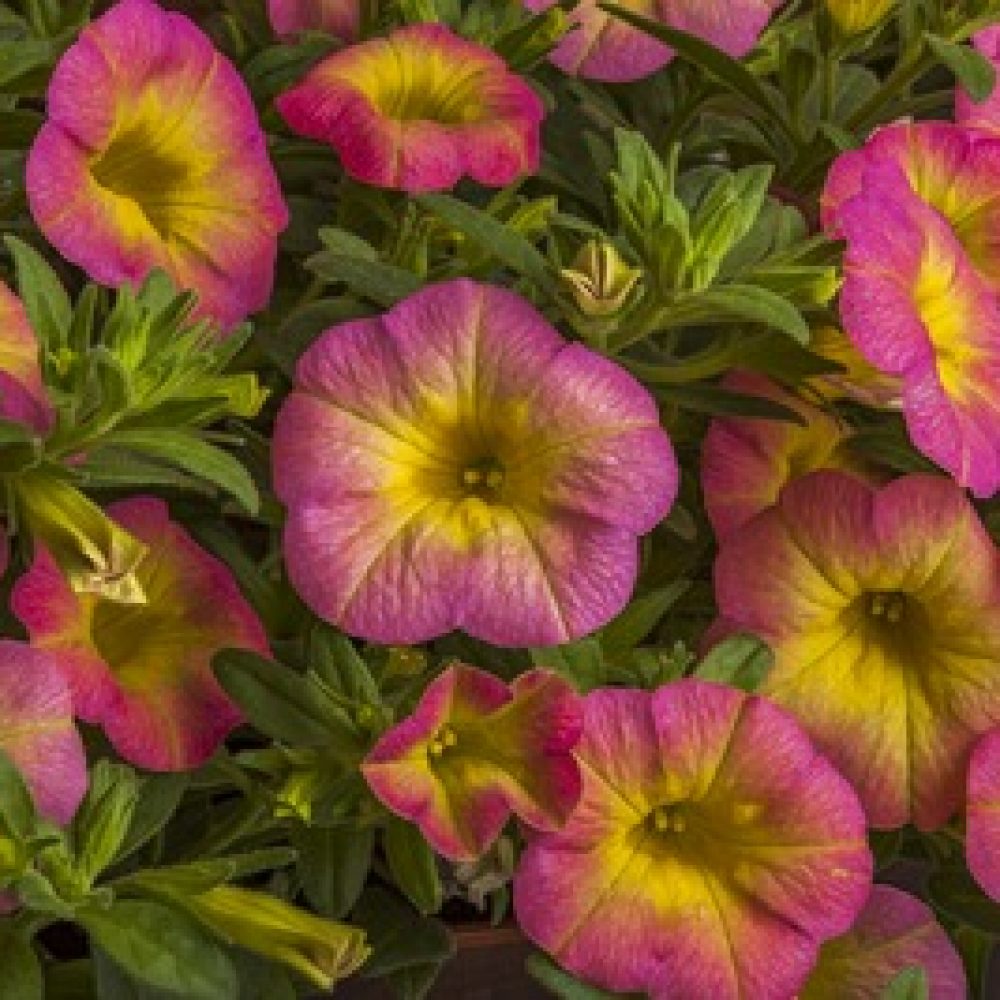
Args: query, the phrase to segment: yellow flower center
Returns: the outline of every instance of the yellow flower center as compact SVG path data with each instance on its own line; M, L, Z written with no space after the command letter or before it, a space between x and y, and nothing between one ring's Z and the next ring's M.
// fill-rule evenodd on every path
M901 624L907 616L908 606L911 602L905 594L898 592L875 592L867 595L869 616L892 625Z
M486 458L463 465L460 470L459 483L461 490L468 496L477 497L488 502L499 498L505 481L505 475L503 467L496 459Z

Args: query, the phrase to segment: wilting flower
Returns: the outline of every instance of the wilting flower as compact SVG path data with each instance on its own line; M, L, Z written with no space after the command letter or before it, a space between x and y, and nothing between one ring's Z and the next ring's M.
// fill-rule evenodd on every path
M514 905L520 928L573 974L608 990L645 992L654 1000L684 1000L694 997L782 1000L795 994L814 963L819 944L849 928L868 895L872 868L861 807L847 783L814 747L789 714L766 700L720 685L687 678L651 693L610 688L586 696L584 735L575 752L581 763L584 795L562 831L531 838L514 882Z
M709 427L702 449L701 476L706 511L718 538L724 538L757 513L773 504L785 484L797 477L820 468L860 469L860 463L852 457L847 447L851 430L828 413L797 398L762 376L744 371L728 375L722 385L732 390L777 402L798 414L803 422L798 424L787 421L741 417L715 419Z
M12 640L0 640L0 748L22 775L40 814L62 826L71 820L86 792L88 779L84 748L74 725L72 699L56 657L49 653Z
M330 144L337 151L348 174L364 182L414 193L450 189L466 174L483 185L502 187L537 170L539 161L539 133L544 111L541 101L524 80L509 71L502 59L490 50L462 38L442 24L420 24L397 29L386 37L372 39L336 52L317 65L301 83L278 98L276 105L293 131Z
M155 498L135 498L109 506L108 514L149 549L133 571L144 599L139 603L123 603L99 594L74 592L49 551L39 546L32 567L16 582L11 607L27 629L33 645L54 652L69 682L77 716L101 726L122 757L139 766L157 770L186 770L203 764L242 717L219 687L209 667L213 655L222 648L237 647L268 654L266 636L225 565L200 548L180 526L170 520L166 504Z
M353 41L358 37L360 22L360 0L268 0L268 12L272 27L279 36L291 36L307 30L324 31L344 41Z
M980 496L991 496L1000 486L1000 309L995 296L1000 289L1000 255L997 251L1000 218L1000 139L942 123L892 126L877 133L864 149L845 154L833 166L824 195L824 216L831 233L848 241L840 309L846 333L873 366L901 380L903 409L910 435L917 447Z
M897 377L881 372L866 360L843 331L833 326L823 326L813 330L809 346L811 351L823 358L840 366L844 370L811 377L808 381L810 390L827 400L850 399L874 407L896 408L900 404L901 382Z
M52 423L53 414L43 385L39 360L39 346L22 304L4 283L0 280L0 419L20 422L40 433L47 431Z
M897 0L826 0L826 7L835 22L845 34L851 35L866 31L875 26L886 17L896 4Z
M168 898L188 911L215 933L229 943L284 964L300 973L318 988L327 991L359 969L371 953L364 930L338 922L323 919L268 894L230 886L220 886L196 895L167 892Z
M995 900L1000 901L1000 728L993 728L978 741L972 751L968 772L966 812L966 854L969 871L987 894Z
M32 212L41 230L63 255L104 285L139 284L155 266L165 269L180 287L198 292L201 312L230 327L267 303L272 285L278 234L287 224L287 213L253 104L238 72L187 17L164 11L151 0L122 0L87 27L57 65L48 92L48 117L31 150L27 168L27 188Z
M673 452L652 397L623 369L581 346L567 343L529 304L508 291L463 279L425 288L381 316L343 324L322 334L299 361L295 389L277 417L273 445L275 489L289 509L283 548L291 581L313 611L351 633L385 643L412 644L458 629L498 645L539 646L576 639L610 620L627 602L637 571L637 536L650 530L669 511L678 479Z
M769 643L776 659L761 691L789 709L857 789L873 826L890 829L912 821L923 830L941 826L961 804L964 771L974 740L1000 717L1000 598L996 549L963 492L944 477L911 475L877 489L845 473L823 471L787 485L777 503L723 541L714 572L719 611L732 628L753 632Z
M920 966L928 976L929 996L937 1000L965 1000L968 994L962 961L946 933L925 904L907 893L886 885L875 885L866 905L850 932L823 945L818 963L802 991L798 995L798 1000L880 1000L889 984L906 969Z
M614 245L602 240L589 240L579 251L571 267L560 270L561 276L571 292L576 305L583 314L590 317L601 317L613 315L621 310L643 273L641 269L632 267L625 262Z
M955 120L957 124L973 128L977 128L996 133L1000 131L1000 84L994 86L992 93L985 101L977 102L960 86L956 92ZM973 40L975 49L989 60L995 68L1000 69L1000 26L993 26L975 35Z
M366 759L361 769L372 791L392 811L418 825L428 842L441 854L456 861L474 860L484 854L497 838L512 812L532 827L548 831L560 827L580 797L580 774L570 751L579 739L582 720L580 701L566 681L547 671L536 671L520 676L511 687L492 675L467 666L451 666L427 688L413 714L385 734Z
M552 62L565 72L608 82L627 82L647 76L666 65L673 58L673 49L600 9L597 0L582 0L573 11L571 22L579 26L567 34L551 55ZM642 3L626 0L620 4L639 15L700 37L733 56L742 57L754 47L761 32L783 0L648 0ZM557 0L523 0L527 9L537 12L551 7Z

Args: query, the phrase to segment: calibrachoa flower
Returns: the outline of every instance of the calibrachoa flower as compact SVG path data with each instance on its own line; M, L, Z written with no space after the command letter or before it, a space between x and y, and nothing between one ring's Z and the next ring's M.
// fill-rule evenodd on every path
M334 327L316 341L297 364L296 387L277 417L273 442L275 489L289 510L283 546L290 579L313 611L353 634L382 642L412 644L458 629L499 645L536 646L571 641L608 622L627 602L637 571L637 536L652 529L671 506L678 485L675 460L652 397L623 369L580 345L567 343L529 304L508 291L463 279L422 289L384 315Z
M30 207L40 229L62 254L104 285L139 284L155 266L165 269L180 287L198 292L201 312L228 328L265 305L270 298L278 234L287 224L287 212L252 101L238 72L187 17L164 11L151 0L123 0L87 27L57 65L48 92L48 119L33 145L26 170Z
M474 860L485 853L500 833L512 812L535 829L552 830L562 825L580 797L580 774L571 752L580 737L582 718L580 700L566 681L548 671L535 671L518 677L511 687L489 673L462 665L451 666L427 688L413 714L385 734L366 759L361 770L373 792L391 810L418 825L428 842L442 855L456 861Z
M826 0L826 6L832 17L841 30L849 35L863 32L875 26L886 17L895 5L898 0Z
M910 434L917 447L980 496L991 496L1000 486L1000 312L995 295L1000 288L1000 256L997 252L1000 210L1000 139L942 123L892 126L877 133L863 150L844 154L833 167L824 194L824 216L830 232L847 240L841 310L844 328L866 359L879 369L901 379L903 408Z
M600 9L597 0L583 0L572 12L571 22L578 26L567 34L551 55L552 62L566 72L588 78L610 82L627 82L645 77L666 65L673 58L673 49ZM631 0L624 0L621 5L644 17L700 37L733 56L742 57L753 48L761 32L783 0ZM525 6L532 11L542 11L553 5L557 0L524 0Z
M56 656L20 642L0 639L0 749L22 774L40 814L58 824L66 824L72 819L87 789L88 779L84 748L74 725L72 700Z
M872 870L862 810L853 792L786 712L764 699L719 685L687 678L652 692L606 689L586 696L584 734L576 750L583 778L582 798L563 831L531 838L514 882L514 906L521 929L568 970L603 989L644 992L655 1000L685 1000L697 997L785 1000L796 993L812 967L821 942L848 929L867 898Z
M268 11L271 23L276 33L282 36L290 36L308 30L325 31L344 41L352 41L358 37L360 17L360 0L268 0Z
M971 754L967 784L966 821L966 854L969 871L988 895L1000 903L1000 728L994 728L977 742Z
M712 421L703 443L701 467L702 486L706 511L718 538L723 538L759 512L774 503L784 485L796 477L820 468L861 468L846 448L851 430L833 416L785 391L763 376L747 372L737 372L726 377L722 384L731 390L772 400L796 412L804 423L752 418L720 418Z
M955 117L956 123L973 128L978 128L994 132L1000 132L1000 86L995 86L990 96L984 102L975 102L960 86L956 92L956 100ZM974 47L992 63L996 68L1000 69L1000 27L995 26L978 33L974 38Z
M1000 600L996 549L962 490L944 477L911 475L878 489L842 472L822 471L790 483L775 505L724 540L715 566L716 602L730 627L756 633L771 645L776 661L761 690L792 711L859 792L873 826L889 829L911 821L923 830L939 827L960 807L965 769L974 740L1000 717Z
M39 346L22 303L4 283L0 280L0 419L20 422L40 433L47 431L52 423L53 414L43 385L39 360Z
M927 975L930 997L934 1000L965 1000L968 994L962 961L948 937L926 904L906 893L886 885L876 885L856 923L847 934L828 942L821 948L819 961L797 1000L879 1000L893 979L908 968L921 967Z
M95 594L75 593L46 549L39 547L31 569L16 582L11 607L28 630L32 645L54 652L70 684L77 716L101 726L122 757L139 766L156 770L186 770L202 764L241 720L240 713L219 688L209 667L213 654L226 647L246 648L268 655L268 645L263 629L226 567L202 549L170 517L165 503L155 498L135 498L110 505L107 513L149 549L134 572L146 601L124 604Z
M330 144L337 151L348 174L367 183L414 193L450 189L465 175L485 185L501 187L538 170L540 125L545 113L541 101L524 80L509 71L502 59L490 50L462 38L440 23L408 26L334 53L313 69L301 83L278 98L276 105L293 131Z

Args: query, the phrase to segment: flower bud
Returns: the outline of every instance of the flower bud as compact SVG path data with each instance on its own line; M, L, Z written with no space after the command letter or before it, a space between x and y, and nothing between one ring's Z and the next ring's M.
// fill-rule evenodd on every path
M56 473L36 469L13 480L19 511L33 539L48 549L76 594L95 594L123 604L145 604L147 598L135 572L148 548L108 517L101 509Z
M267 894L230 886L220 886L193 896L171 895L175 903L182 906L220 937L230 943L295 969L321 990L329 990L359 969L371 953L362 929L318 917Z
M585 315L591 317L603 317L612 315L620 310L642 275L642 270L627 265L613 244L600 240L590 240L581 248L574 261L572 268L561 270L561 276L569 287L578 308Z
M876 26L889 12L895 5L896 0L826 0L826 6L832 18L844 34L849 35L858 34Z

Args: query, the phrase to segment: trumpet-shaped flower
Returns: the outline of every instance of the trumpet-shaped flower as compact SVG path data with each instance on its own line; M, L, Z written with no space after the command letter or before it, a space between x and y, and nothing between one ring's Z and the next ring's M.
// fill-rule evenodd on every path
M799 399L761 375L739 372L726 377L723 384L729 389L780 403L798 414L803 423L742 417L715 419L704 438L701 469L702 486L706 510L716 535L720 539L731 533L756 514L774 503L784 485L796 477L821 468L860 468L846 448L850 434L849 429L828 413Z
M414 193L450 189L465 175L485 185L501 187L538 170L540 131L544 110L536 93L492 51L460 37L442 24L419 24L398 29L386 37L372 39L334 53L314 68L302 82L278 98L276 105L291 128L301 134L330 144L337 152L347 173L364 182Z
M226 647L246 648L268 655L265 632L225 566L198 546L180 526L170 520L166 504L155 498L135 498L112 505L107 513L148 549L133 571L144 600L125 604L97 593L75 592L48 550L39 546L33 565L14 587L12 609L28 630L32 645L55 653L72 690L75 712L80 718L100 725L123 758L139 766L156 770L192 769L205 761L242 717L218 686L209 667L213 654Z
M57 64L48 92L48 119L32 147L26 172L30 206L40 229L64 256L84 269L93 279L108 285L138 284L156 267L166 270L178 286L198 292L201 312L228 328L265 305L270 297L278 234L287 224L287 212L249 93L237 71L187 17L164 11L151 0L123 0L89 25Z
M40 814L56 823L65 824L71 820L86 792L88 779L84 748L74 725L72 700L56 656L16 641L0 640L0 749L12 762L22 775Z
M970 760L967 783L966 820L966 854L969 871L987 894L996 901L1000 901L1000 728L994 728L980 738L973 749Z
M761 691L789 709L855 786L874 827L893 828L911 821L923 830L939 827L961 805L964 772L972 744L1000 718L1000 585L995 547L962 490L944 477L909 475L879 489L841 472L822 471L790 483L774 506L724 540L715 566L716 602L729 628L754 632L770 644L776 659Z
M637 569L637 536L652 529L669 509L678 485L675 460L652 397L624 370L580 345L568 344L529 304L508 291L462 279L425 288L381 316L347 323L322 334L299 361L295 389L277 417L273 445L275 488L289 510L283 545L290 579L312 610L351 633L385 643L413 644L458 628L496 645L535 646L564 643L594 630L620 611L630 595Z
M957 88L956 97L955 119L957 124L980 129L995 133L1000 132L1000 85L995 85L993 91L985 101L977 102L961 87ZM993 26L975 35L973 40L975 48L992 63L995 68L1000 69L1000 27Z
M873 863L866 845L863 811L848 784L818 752L790 715L766 700L720 685L687 678L652 692L607 689L593 692L585 698L583 736L575 751L583 778L582 799L561 832L540 834L529 841L514 882L514 906L521 930L569 971L605 989L642 992L655 1000L687 1000L694 997L782 1000L795 994L814 963L820 943L848 930L868 895Z
M580 796L580 774L571 752L579 738L582 724L581 701L566 682L551 672L537 671L518 677L511 687L490 674L462 665L451 666L427 688L413 714L386 733L367 757L361 769L372 791L392 811L418 825L428 842L444 856L457 861L476 860L494 843L512 812L535 829L552 830L563 824Z
M0 280L0 419L20 422L40 433L47 431L51 425L53 415L42 380L39 355L39 346L22 303L4 283Z
M920 966L928 976L929 996L936 1000L965 1000L968 994L962 961L947 935L925 903L904 892L886 885L876 885L856 923L848 933L823 945L817 965L797 1000L880 1000L889 984L906 969Z
M597 0L583 0L573 10L571 22L578 26L567 34L551 55L552 62L567 73L608 82L628 82L647 76L666 65L675 54L670 47L600 9ZM741 57L751 50L774 12L784 0L622 0L621 5L638 15L699 37L735 57ZM557 0L524 0L526 8L538 12L552 6Z
M292 36L307 30L324 31L344 41L353 41L358 37L360 22L360 0L268 0L268 11L271 24L276 33L281 36Z
M1000 285L1000 139L943 123L892 126L877 133L864 149L843 155L832 168L824 196L824 214L829 230L847 241L841 311L845 330L869 363L902 381L902 401L909 432L917 447L980 496L991 496L1000 486L1000 311L996 298Z

